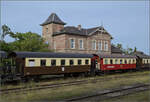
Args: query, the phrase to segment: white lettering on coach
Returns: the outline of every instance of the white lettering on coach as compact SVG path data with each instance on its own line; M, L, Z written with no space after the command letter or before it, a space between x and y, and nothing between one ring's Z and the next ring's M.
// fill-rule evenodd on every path
M107 66L107 68L114 68L114 66Z
M64 69L66 68L62 67L62 71L66 70Z

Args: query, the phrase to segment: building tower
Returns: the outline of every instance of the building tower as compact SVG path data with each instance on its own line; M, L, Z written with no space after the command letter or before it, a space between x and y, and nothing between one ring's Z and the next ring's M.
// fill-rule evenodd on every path
M55 49L54 46L53 41L54 43L53 38L53 34L54 32L58 32L63 29L64 29L64 25L67 24L63 22L56 14L57 13L52 13L46 20L44 23L40 24L42 27L42 36L44 39L45 43L49 44L49 49Z

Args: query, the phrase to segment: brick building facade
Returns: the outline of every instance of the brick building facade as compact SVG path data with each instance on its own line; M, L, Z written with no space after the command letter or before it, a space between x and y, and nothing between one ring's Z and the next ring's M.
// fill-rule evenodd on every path
M70 26L63 26L67 23L65 23L54 13L52 13L45 22L41 24L42 28L42 37L44 38L45 42L49 44L49 49L51 49L55 51L56 52L61 52L78 53L84 53L99 54L97 53L106 54L110 54L111 52L111 35L105 30L103 26L102 26L91 28L86 29L81 27L81 25L76 26L78 27Z

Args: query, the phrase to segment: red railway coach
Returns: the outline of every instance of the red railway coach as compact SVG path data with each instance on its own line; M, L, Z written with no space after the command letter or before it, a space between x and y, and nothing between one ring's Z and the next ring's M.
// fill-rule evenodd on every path
M96 63L96 66L99 66L95 68L98 70L96 71L109 71L114 70L112 71L117 70L125 70L132 69L136 69L136 58L135 56L127 55L116 54L113 54L109 55L98 55L95 57L97 65ZM99 56L99 60L98 58Z

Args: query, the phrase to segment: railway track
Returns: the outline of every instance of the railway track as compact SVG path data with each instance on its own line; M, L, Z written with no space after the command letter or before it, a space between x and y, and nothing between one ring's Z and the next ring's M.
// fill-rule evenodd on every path
M108 78L104 76L103 78L90 79L75 81L65 82L54 84L45 84L32 86L16 88L2 89L0 91L1 96L3 94L16 93L28 91L37 90L46 89L51 88L55 88L63 86L79 85L82 84L91 83L95 83L101 81L101 82L108 81L114 79L118 79L122 78L127 77L127 76L122 76L110 77L112 78L108 77ZM146 75L144 74L134 74L132 75L128 75L128 78L130 77L141 76Z
M66 102L95 102L99 101L97 102L111 98L116 98L122 96L129 95L127 94L132 94L138 92L145 91L150 89L150 83L147 84L137 84L130 86L125 86L117 89L113 89L100 91L94 94L83 96L70 99L67 99L63 101Z

